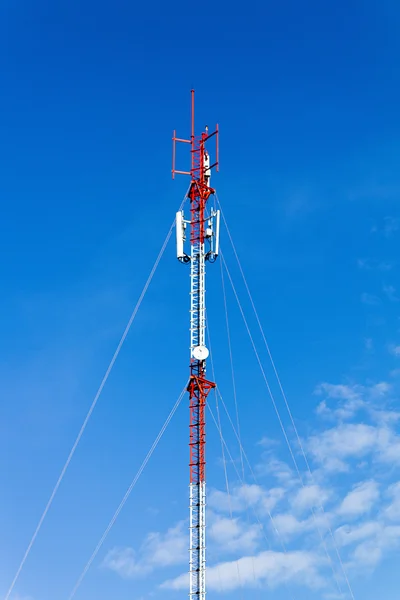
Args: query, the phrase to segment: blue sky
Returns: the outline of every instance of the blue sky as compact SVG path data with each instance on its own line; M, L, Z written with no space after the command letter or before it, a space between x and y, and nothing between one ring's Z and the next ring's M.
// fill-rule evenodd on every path
M398 600L397 556L400 543L400 482L399 382L400 370L399 196L399 8L394 1L302 2L195 5L186 3L60 2L3 2L0 8L0 193L2 200L0 282L0 407L0 597L4 597L185 192L187 181L170 179L171 130L188 135L190 88L196 87L199 126L221 124L221 173L213 177L314 476L309 477L224 230L221 243L292 445L305 487L300 485L231 289L225 275L242 441L257 481L246 468L244 484L228 459L232 519L229 513L219 435L211 420L208 425L209 555L209 591L214 596L287 599L341 598L325 552L332 558L340 588L347 591L328 529L332 530L356 599ZM177 263L170 243L58 493L14 589L12 600L66 600L187 379L189 270ZM75 596L84 600L179 598L186 592L188 491L187 403L183 402ZM208 306L216 378L230 414L235 415L222 294L220 265L209 267ZM239 448L225 414L221 414L223 433L235 464L241 468ZM278 537L274 532L267 512L272 513Z

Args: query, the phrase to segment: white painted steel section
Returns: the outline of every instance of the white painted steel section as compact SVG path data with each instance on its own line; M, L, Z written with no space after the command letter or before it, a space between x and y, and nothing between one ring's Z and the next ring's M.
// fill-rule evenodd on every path
M192 600L205 600L206 592L206 554L205 531L205 519L206 493L205 482L201 482L203 483L190 485L190 535L189 558L190 571L189 572L190 583L189 590L189 598Z
M190 295L191 299L190 318L190 343L191 357L194 358L193 351L197 346L205 346L205 257L204 244L197 242L191 246L191 288Z

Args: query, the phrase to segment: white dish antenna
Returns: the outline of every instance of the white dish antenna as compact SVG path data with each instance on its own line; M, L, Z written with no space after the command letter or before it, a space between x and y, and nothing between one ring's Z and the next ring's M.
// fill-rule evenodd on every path
M205 360L207 359L209 355L209 351L206 346L201 345L194 348L192 354L195 359L200 361Z

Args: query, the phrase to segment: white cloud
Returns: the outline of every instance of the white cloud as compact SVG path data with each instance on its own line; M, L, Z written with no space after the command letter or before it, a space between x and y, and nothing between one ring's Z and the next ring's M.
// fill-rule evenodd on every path
M358 516L369 512L378 500L380 495L377 483L374 481L367 481L357 485L351 492L349 492L342 502L338 510L338 514L350 517Z
M243 485L234 487L229 494L219 490L211 490L208 500L208 505L211 509L227 513L235 513L242 512L248 508L254 508L261 516L273 510L283 497L285 493L284 487L266 489L256 484L245 484Z
M396 526L386 525L382 522L376 524L376 532L368 539L366 539L356 546L350 557L350 564L353 569L363 572L366 568L370 569L375 567L382 559L385 551L397 548L400 542L400 526Z
M166 566L172 564L178 564L187 559L187 552L189 536L184 522L180 522L174 527L169 529L165 535L158 533L153 533L148 536L142 550L154 566Z
M260 439L262 440L259 440L258 445L263 447L264 448L269 449L278 445L278 444L277 440L270 438L266 436L264 436Z
M325 393L328 397L332 398L348 400L354 401L361 399L361 386L350 385L322 383L316 388L315 393L320 394Z
M236 494L238 498L242 500L248 506L254 506L258 504L262 500L265 498L266 494L265 490L261 486L254 484L245 484L236 489Z
M339 401L334 410L329 407L327 401L323 400L319 405L317 409L317 413L322 416L332 416L344 420L352 418L357 411L364 406L364 402L362 398L363 389L359 386L340 385L335 385L327 383L323 383L316 387L315 394L320 395L325 394L327 399L335 400Z
M137 553L130 547L112 549L106 556L103 562L104 567L114 571L123 577L130 578L146 574L158 567L165 567L182 563L187 559L188 539L188 535L184 530L185 526L184 522L180 522L176 526L171 528L164 534L157 532L148 534L138 553Z
M394 266L393 262L387 261L380 261L373 259L358 259L357 264L360 269L369 270L377 270L386 272L391 270Z
M373 340L372 338L365 338L364 342L365 348L368 351L372 351L374 347Z
M275 488L270 488L262 499L260 505L262 512L269 513L273 511L278 504L284 497L286 493L285 489L281 487Z
M388 236L398 231L400 226L400 220L397 218L389 217L385 217L384 222L383 230L385 235Z
M308 522L298 520L293 514L289 513L281 513L273 517L274 524L280 535L287 539L287 538L298 535L304 531L307 527Z
M356 547L352 556L352 560L353 566L356 566L356 568L365 567L374 567L378 564L382 557L382 549L376 545L375 539L374 541L368 541L362 543Z
M207 573L207 581L208 589L212 591L232 591L241 587L255 587L260 584L273 588L286 582L291 582L296 584L318 589L324 586L324 581L318 570L322 560L310 552L282 552L266 551L254 556L244 556L237 561L227 562L222 562L214 566L209 567ZM183 574L175 579L165 582L161 587L166 589L183 590L188 588L188 574Z
M391 504L383 510L379 507L375 520L371 520L352 525L347 524L340 527L335 531L335 538L339 546L343 547L352 546L354 547L349 557L349 565L351 569L362 573L366 568L369 570L377 565L383 557L386 551L396 548L400 545L400 525L392 525L391 520L397 520L400 516L398 502L400 499L400 482L389 487L388 495L392 500Z
M380 526L377 522L373 522L368 522L355 526L351 526L347 524L338 528L335 532L335 538L339 546L347 546L375 536L380 532Z
M314 484L312 485L304 486L299 490L291 500L291 506L295 511L302 512L310 509L314 507L324 506L331 495L330 491L322 488L318 485Z
M399 218L389 217L384 218L382 225L374 225L371 230L371 233L378 233L382 232L386 237L390 237L393 234L398 231L400 222Z
M345 460L352 458L363 458L370 456L376 461L384 463L400 463L400 438L389 426L384 423L377 426L360 423L345 423L324 431L317 435L311 436L308 441L308 447L314 459L321 463L327 470L341 472L349 471L349 465Z
M264 461L258 465L257 470L260 475L273 475L278 481L280 486L282 486L286 489L299 481L287 463L268 453L264 456Z
M399 298L397 294L396 295L396 290L393 285L383 286L383 290L387 297L391 302L398 302L399 300Z
M257 548L260 542L262 535L262 531L261 526L257 524L244 522L238 518L225 517L211 513L208 514L208 538L215 544L227 552L254 552Z
M381 382L371 386L369 389L369 395L371 400L378 399L386 395L391 391L392 387L388 382Z
M325 395L325 399L317 406L317 414L340 420L351 420L356 414L360 410L370 411L375 401L379 401L384 397L388 395L393 386L387 382L383 381L378 383L367 386L356 384L348 385L338 384L322 383L317 386L314 393L318 395ZM338 402L333 402L333 408L330 408L329 401L333 400Z
M391 521L400 521L400 482L391 485L388 491L388 495L391 499L390 503L384 510L384 516Z
M397 357L400 357L400 345L391 345L389 348L390 353Z
M243 510L244 507L243 500L238 497L238 496L233 489L233 493L229 494L229 496L227 492L215 489L211 489L208 495L208 506L213 509L223 512L230 513L230 511L236 513Z
M373 306L378 305L380 304L380 300L377 296L367 293L363 293L361 296L361 302L364 304Z
M366 568L369 570L377 565L383 557L386 551L398 547L400 543L400 526L394 525L387 521L390 516L390 512L386 511L381 511L375 520L371 520L353 525L346 524L338 528L335 532L335 538L339 546L343 548L348 546L353 548L349 557L349 566L354 571L363 572ZM397 495L399 490L396 486L392 486L391 495Z
M108 552L103 562L104 567L115 572L121 576L121 577L128 578L138 575L143 575L150 571L151 569L149 565L141 564L136 559L135 551L129 547L123 548L114 548Z
M311 453L318 462L323 463L326 469L336 471L344 471L348 470L348 466L343 459L350 457L361 457L370 452L376 443L377 439L377 432L375 427L369 425L359 424L341 424L333 428L324 431L318 435L311 436L308 441L308 446Z

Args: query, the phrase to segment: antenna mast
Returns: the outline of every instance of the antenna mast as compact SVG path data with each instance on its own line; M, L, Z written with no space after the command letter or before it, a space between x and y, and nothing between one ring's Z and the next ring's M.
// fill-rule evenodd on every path
M220 211L212 209L207 212L207 200L216 192L210 185L211 170L214 166L218 172L219 154L219 136L218 125L213 133L208 134L208 128L199 136L195 136L194 101L194 90L191 90L191 136L189 140L177 138L174 130L173 142L172 177L177 173L191 176L191 183L187 197L190 203L190 220L185 220L183 210L176 213L176 247L178 260L183 263L190 263L190 378L188 387L190 414L190 495L190 524L189 565L190 583L189 596L190 600L205 600L206 592L206 555L205 532L206 518L205 513L206 501L205 446L206 442L205 427L205 413L207 396L216 384L206 379L206 360L209 354L205 341L206 317L205 286L205 261L214 262L218 256ZM176 142L190 144L191 148L191 171L175 170ZM215 162L210 165L210 156L206 148L206 144L211 137L215 137ZM189 224L190 230L190 254L185 254L186 229Z

